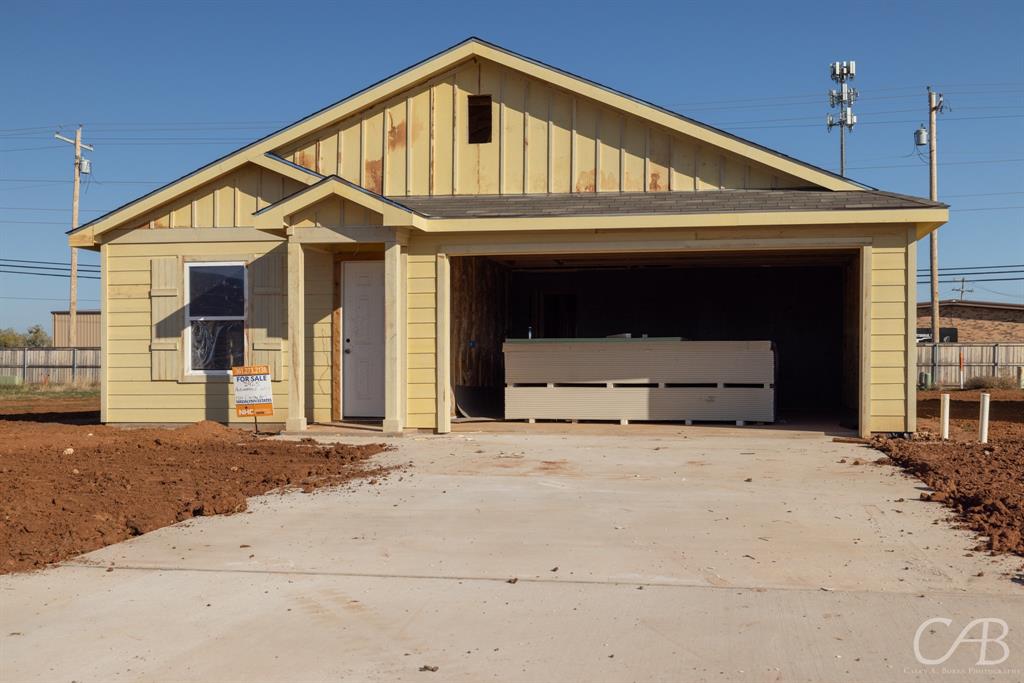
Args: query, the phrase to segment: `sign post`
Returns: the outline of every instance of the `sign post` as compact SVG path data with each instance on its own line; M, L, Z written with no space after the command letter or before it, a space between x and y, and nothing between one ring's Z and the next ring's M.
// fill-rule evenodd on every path
M253 416L254 421L254 427L258 435L258 416L273 416L273 402L270 370L268 365L234 366L231 371L234 389L234 397L237 417L243 417Z

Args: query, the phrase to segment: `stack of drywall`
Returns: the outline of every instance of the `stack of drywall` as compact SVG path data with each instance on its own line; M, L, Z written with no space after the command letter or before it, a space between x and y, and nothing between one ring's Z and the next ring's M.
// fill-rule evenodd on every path
M558 419L770 422L774 420L774 392L775 356L770 342L694 342L671 339L614 339L512 340L505 342L505 419Z

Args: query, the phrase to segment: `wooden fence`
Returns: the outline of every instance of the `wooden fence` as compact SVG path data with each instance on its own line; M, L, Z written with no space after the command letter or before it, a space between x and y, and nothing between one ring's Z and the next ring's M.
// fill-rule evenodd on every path
M100 380L101 357L100 348L6 348L0 349L0 383L41 384L98 384Z
M944 343L942 344L922 344L917 346L917 357L918 373L926 373L934 377L933 383L942 386L959 386L960 380L961 352L963 360L963 373L964 381L977 377L1006 377L1014 379L1019 377L1020 368L1024 367L1024 344L976 343Z

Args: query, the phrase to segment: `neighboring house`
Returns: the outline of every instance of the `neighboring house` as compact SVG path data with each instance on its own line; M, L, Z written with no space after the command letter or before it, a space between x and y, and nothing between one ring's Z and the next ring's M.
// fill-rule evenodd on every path
M76 314L77 337L76 342L76 347L101 347L101 312L97 310L78 310ZM51 311L52 323L52 346L57 347L66 347L70 345L70 313L66 310L61 311Z
M955 341L962 343L984 342L999 343L1024 343L1024 304L976 301L944 300L939 302L940 310L940 329L956 330ZM917 320L918 336L924 335L929 342L931 335L931 310L929 301L917 304ZM951 336L943 331L943 341Z
M277 414L291 431L346 417L382 417L385 432L417 427L448 432L457 386L501 390L503 338L599 336L626 333L714 340L772 340L779 352L777 387L781 415L815 411L848 416L862 431L914 431L915 242L949 219L945 204L877 191L769 149L477 39L472 38L72 231L70 245L101 252L104 367L102 418L107 423L234 421L227 368L244 363L272 366Z

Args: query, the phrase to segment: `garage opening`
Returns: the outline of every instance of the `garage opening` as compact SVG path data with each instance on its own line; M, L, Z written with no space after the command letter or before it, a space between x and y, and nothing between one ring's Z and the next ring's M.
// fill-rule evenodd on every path
M456 417L503 418L505 377L503 343L509 339L589 339L609 337L672 338L695 341L771 341L775 350L775 402L777 420L791 421L826 418L855 429L858 413L860 309L858 252L831 250L827 251L640 254L467 256L451 258L451 380L455 395Z

